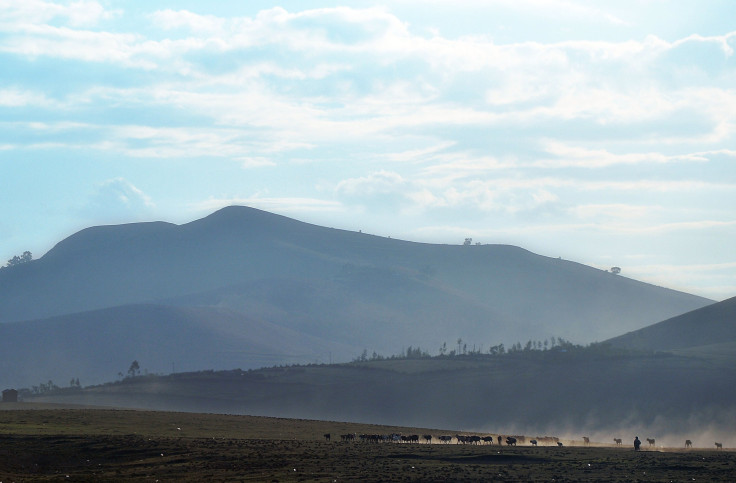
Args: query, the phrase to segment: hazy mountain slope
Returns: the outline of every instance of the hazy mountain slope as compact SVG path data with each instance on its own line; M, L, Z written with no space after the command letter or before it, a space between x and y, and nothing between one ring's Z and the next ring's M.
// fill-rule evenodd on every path
M666 351L724 344L732 344L736 342L736 297L668 319L659 323L607 340L614 346L626 348L659 351Z
M472 344L489 346L503 341L500 334L522 336L532 332L524 320L511 319L466 296L390 270L374 269L359 269L352 267L329 279L269 278L184 298L167 300L170 304L222 305L289 328L389 355L396 354L409 345L436 352L443 342L453 346L460 335Z
M416 306L435 298L441 292L446 299L455 298L455 305L447 304L444 313L462 313L466 304L488 312L470 323L476 327L487 321L487 335L478 344L560 336L581 342L599 340L707 305L709 300L646 284L572 262L535 255L520 248L500 245L466 246L415 243L320 227L246 207L228 207L198 221L179 226L160 222L88 228L64 240L39 260L0 271L0 322L29 320L126 304L148 303L270 279L304 279L317 288L323 281L338 280L347 274L378 287L388 282L397 290L372 292L355 285L353 290L320 294L335 304L333 316L348 319L358 303L375 311L374 323L386 323L384 309L400 307L395 294L401 293L414 302L393 313L402 313L400 324L417 323L417 333L422 331L421 321L409 316ZM519 327L515 333L496 326L496 322L505 327ZM228 306L228 300L214 300L216 306ZM359 326L356 321L350 330L374 330ZM459 329L456 337L470 337Z
M357 348L307 335L226 309L210 308L180 308L151 305L135 305L111 308L29 322L0 324L0 387L29 387L50 379L60 386L67 386L71 378L79 378L83 385L117 379L119 371L125 375L133 360L139 361L141 369L157 373L187 370L249 368L285 363L328 362L332 351L337 359L357 354Z

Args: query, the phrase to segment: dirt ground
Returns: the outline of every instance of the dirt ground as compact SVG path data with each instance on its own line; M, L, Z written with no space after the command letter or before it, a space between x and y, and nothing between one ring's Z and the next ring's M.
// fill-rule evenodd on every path
M0 411L0 481L257 481L261 482L284 481L622 481L736 481L736 452L706 450L648 451L634 452L631 448L568 446L507 446L448 444L403 443L371 443L359 441L342 441L339 435L353 433L385 434L396 431L406 434L434 434L456 434L446 431L328 422L240 416L77 409L33 410L20 409L13 411ZM323 435L331 432L331 441L326 441Z

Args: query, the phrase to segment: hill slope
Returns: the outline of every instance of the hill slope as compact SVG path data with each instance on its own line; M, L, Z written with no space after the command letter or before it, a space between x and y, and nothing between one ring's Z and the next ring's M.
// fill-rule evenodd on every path
M133 360L139 361L141 371L160 373L209 369L252 368L284 363L302 363L328 359L330 351L335 351L335 357L355 354L355 348L307 335L227 309L203 307L172 307L153 305L130 305L57 317L38 321L0 324L0 384L4 387L28 387L51 380L58 385L66 387L71 378L79 378L83 384L116 379L119 373L126 374Z
M180 374L163 377L126 379L122 382L38 398L43 401L190 411L234 413L284 417L457 428L471 430L489 429L544 434L572 431L580 438L580 434L601 435L601 441L636 430L658 438L674 431L691 436L708 429L731 427L736 406L736 389L731 383L736 375L735 358L719 364L678 356L643 356L575 350L570 352L542 351L523 352L501 356L470 356L374 361L341 365L322 365L275 368L244 372L238 371Z
M352 350L396 354L411 344L435 352L445 342L451 349L459 337L471 347L561 337L582 343L608 338L711 304L709 300L632 280L573 262L540 256L517 247L501 245L468 246L423 244L316 226L247 207L229 207L182 226L161 222L92 227L68 237L38 260L0 270L0 322L27 324L14 344L41 353L55 353L54 341L42 334L79 321L87 330L81 338L88 343L74 356L93 361L91 347L100 346L128 361L144 358L136 353L136 345L111 336L104 327L117 319L110 307L137 306L139 322L126 332L138 334L139 341L157 341L175 328L179 316L189 321L196 336L181 336L176 347L187 347L190 354L199 353L204 335L213 328L206 320L222 318L222 311L231 311L230 319L269 324L267 347L279 347L281 340L303 339L302 347L268 353L307 353L334 354L337 358ZM155 363L141 359L141 365L160 372L159 360L178 361L182 357L162 342ZM192 319L173 309L190 307L209 313ZM226 368L233 360L221 356L202 368ZM21 364L5 359L7 373L22 373ZM252 367L262 359L243 357L235 367ZM87 382L98 382L93 373L69 374ZM169 306L162 328L156 325L162 309L153 306ZM25 384L32 384L50 377L41 372ZM295 362L292 357L273 362ZM218 334L225 343L230 335ZM310 348L313 341L325 342Z
M661 351L672 351L702 347L709 347L714 350L721 345L733 346L736 342L736 296L724 301L689 312L658 323L611 339L607 341L612 346L638 350Z

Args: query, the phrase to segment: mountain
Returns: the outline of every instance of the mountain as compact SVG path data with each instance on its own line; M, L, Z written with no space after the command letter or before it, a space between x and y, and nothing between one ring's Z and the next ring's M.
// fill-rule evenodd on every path
M5 386L30 386L50 380L65 387L70 378L81 378L81 382L116 380L119 372L126 375L133 360L140 361L140 371L161 373L198 370L204 368L262 367L285 363L306 363L327 359L330 352L335 350L335 357L348 357L356 348L304 334L266 321L253 318L225 308L197 307L175 307L155 305L128 305L35 321L0 324L0 378Z
M199 220L181 225L159 222L90 227L64 239L40 259L0 270L0 341L13 335L13 347L40 354L58 354L57 360L48 356L46 369L11 351L3 353L4 374L25 374L26 384L34 384L65 368L70 353L58 353L58 342L46 334L58 334L63 326L84 343L70 356L118 373L134 359L154 373L186 360L181 354L218 353L209 347L235 342L247 348L251 335L245 331L232 335L237 327L261 323L264 348L272 364L345 359L365 349L389 356L412 346L435 352L445 343L450 351L459 339L470 348L560 337L583 343L609 338L711 304L710 300L648 284L565 260L541 256L517 247L502 245L463 246L417 243L317 226L247 207L228 207ZM265 361L244 351L236 358L215 355L199 361L202 369L252 368ZM86 363L71 368L65 378L80 377L86 383L101 381ZM104 348L104 355L119 354L120 360L106 367L93 348ZM159 345L158 352L137 350L145 340ZM177 333L176 345L166 345L167 336ZM121 319L118 314L128 311L137 315ZM229 331L212 333L221 323ZM22 364L38 368L31 375ZM282 354L306 355L299 359Z
M736 310L736 296L724 301L707 306L619 336L606 341L613 346L628 349L652 351L670 351L681 352L685 350L692 352L698 349L708 349L704 352L718 352L718 348L725 349L729 348L736 354Z

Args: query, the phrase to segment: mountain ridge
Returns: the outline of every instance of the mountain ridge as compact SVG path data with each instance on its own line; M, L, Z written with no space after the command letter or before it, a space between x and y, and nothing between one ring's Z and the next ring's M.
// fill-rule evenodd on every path
M170 306L171 313L182 306L208 311L217 319L223 317L217 310L231 310L246 320L257 320L311 341L310 336L328 344L325 351L343 359L350 350L395 354L410 345L434 352L445 343L453 347L457 338L479 347L560 337L580 343L604 340L713 303L708 299L640 282L571 261L547 257L510 245L442 245L413 242L319 226L251 208L232 206L180 226L164 222L89 227L61 241L42 258L0 271L0 333L6 323L37 322L38 331L53 317L86 320L88 312L97 310L102 324L116 306ZM149 314L150 328L138 325L136 330L158 335L155 318ZM105 335L91 330L79 336L102 343ZM211 369L228 369L225 359L212 362ZM238 367L252 367L256 360L240 360ZM103 341L109 351L115 351L116 341ZM195 351L198 340L181 341ZM26 346L33 347L33 337L29 332ZM133 352L124 356L134 360Z

